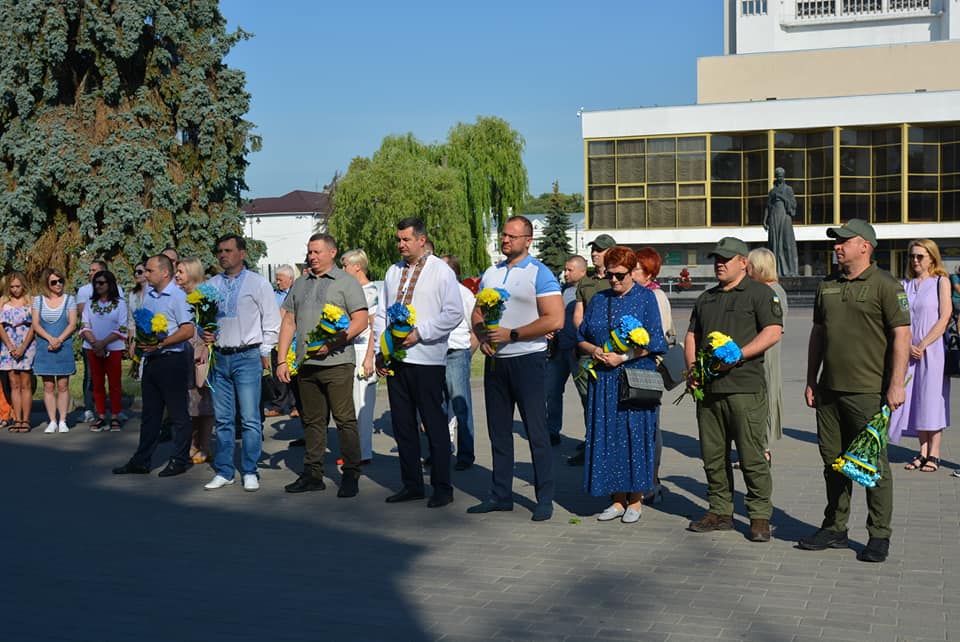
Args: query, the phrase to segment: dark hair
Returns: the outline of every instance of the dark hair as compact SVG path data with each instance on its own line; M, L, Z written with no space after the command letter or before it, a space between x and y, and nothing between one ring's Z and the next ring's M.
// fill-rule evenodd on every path
M107 270L108 269L108 265L106 261L102 259L94 259L90 261L90 264L95 264L100 266L102 271L103 270Z
M461 279L461 264L459 259L455 255L451 254L447 254L442 257L453 271L458 281Z
M116 278L114 274L107 270L102 270L94 274L92 282L95 282L98 278L102 277L107 281L109 299L115 302L119 300L120 296ZM94 294L96 291L94 287Z
M604 256L604 266L608 270L613 267L625 267L629 273L637 266L637 260L635 252L626 246L613 246L607 250Z
M336 241L333 236L325 233L313 233L309 238L308 243L312 242L321 241L325 243L330 249L337 250L337 245Z
M158 255L151 256L150 259L156 259L161 265L167 271L171 278L174 274L174 265L172 260L168 256L161 254L156 254Z
M215 251L219 249L220 245L225 242L232 240L236 242L237 249L244 251L246 250L246 242L244 238L234 233L230 233L220 236L215 243Z
M504 224L516 221L520 222L524 228L525 234L532 237L534 232L532 224L529 219L524 216L518 215L509 217Z
M406 217L397 223L397 231L404 230L408 228L413 228L414 235L417 237L421 237L426 236L426 228L423 220L417 217Z
M653 279L657 277L660 271L662 264L662 259L658 252L651 247L643 247L636 251L637 264Z

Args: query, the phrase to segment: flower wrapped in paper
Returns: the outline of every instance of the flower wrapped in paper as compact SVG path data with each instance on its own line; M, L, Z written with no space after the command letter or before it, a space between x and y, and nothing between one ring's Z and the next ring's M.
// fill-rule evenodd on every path
M742 359L742 350L731 337L718 331L712 331L707 336L708 347L699 349L696 356L696 360L692 367L691 371L686 372L685 377L691 374L696 386L687 388L676 400L674 404L679 404L688 393L697 401L702 401L705 395L704 390L705 384L721 376L726 371L721 367L734 365Z
M391 305L386 311L387 327L380 337L380 350L385 366L389 366L394 360L401 361L406 355L406 351L398 345L413 331L416 321L415 307L397 302Z
M499 328L503 313L510 296L509 292L501 288L492 288L488 287L481 290L476 297L476 304L481 310L485 327L488 332ZM497 345L491 344L495 350Z
M222 294L214 287L204 282L187 295L187 301L192 307L194 312L196 325L203 331L216 332L219 328L217 317L219 306L223 299Z
M316 326L306 336L306 354L309 356L315 353L324 345L349 326L349 318L343 309L338 306L329 303L324 306Z
M610 338L606 340L601 348L603 352L614 352L618 354L624 354L633 348L643 348L649 344L650 338L648 331L643 327L642 322L632 315L624 315L610 332ZM601 363L593 358L583 369L583 373L595 379L597 378L596 367Z
M884 405L879 412L874 415L864 428L854 439L845 453L836 459L832 466L834 470L841 473L853 481L872 489L881 477L879 469L880 458L887 445L891 411L889 406Z
M155 314L145 308L138 308L133 314L135 325L135 344L142 345L155 346L168 336L168 320L163 314ZM143 351L137 346L134 356L134 361L138 363L142 360Z
M290 376L296 376L299 369L299 364L297 358L297 341L296 336L294 336L285 356L285 362L287 365Z

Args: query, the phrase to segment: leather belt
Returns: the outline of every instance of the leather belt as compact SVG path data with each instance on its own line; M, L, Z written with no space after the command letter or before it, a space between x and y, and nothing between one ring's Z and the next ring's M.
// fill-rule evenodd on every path
M228 347L214 346L213 350L219 354L228 355L236 354L259 348L262 343L251 344L242 346Z

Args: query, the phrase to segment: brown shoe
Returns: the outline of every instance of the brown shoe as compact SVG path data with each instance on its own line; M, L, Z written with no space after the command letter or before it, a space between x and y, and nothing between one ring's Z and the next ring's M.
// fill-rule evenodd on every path
M750 524L750 532L749 539L753 542L769 542L771 535L769 519L751 519Z
M732 516L722 516L708 511L700 520L693 521L688 525L688 530L695 532L706 532L726 530L733 530L733 521Z

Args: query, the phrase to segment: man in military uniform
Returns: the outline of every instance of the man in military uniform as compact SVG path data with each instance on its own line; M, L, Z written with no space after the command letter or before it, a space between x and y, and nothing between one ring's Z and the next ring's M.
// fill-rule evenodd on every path
M731 441L736 444L747 492L745 502L750 520L750 541L764 542L770 539L772 481L769 464L765 457L767 405L763 363L764 352L779 341L782 335L782 310L779 298L769 287L748 277L746 271L748 247L741 239L726 237L719 241L711 253L718 285L706 291L697 299L684 344L686 363L692 372L698 350L707 346L707 336L715 330L729 336L742 350L742 359L736 363L720 367L721 375L705 384L705 398L698 403L697 414L701 451L708 488L709 511L700 519L689 524L689 530L697 532L733 529L733 474L731 460ZM688 386L696 386L691 376Z
M834 246L840 271L821 282L816 295L813 324L809 341L805 399L808 406L816 409L819 448L824 467L827 501L821 528L798 543L801 549L848 548L847 530L853 481L831 468L834 461L844 453L852 441L885 402L894 411L905 402L904 388L911 338L909 307L903 288L890 274L878 268L871 258L877 243L874 227L862 219L851 219L843 227L827 229L827 235L836 240ZM866 489L869 542L857 557L862 561L884 562L888 554L893 498L893 481L885 448L879 462L880 479L875 487Z

